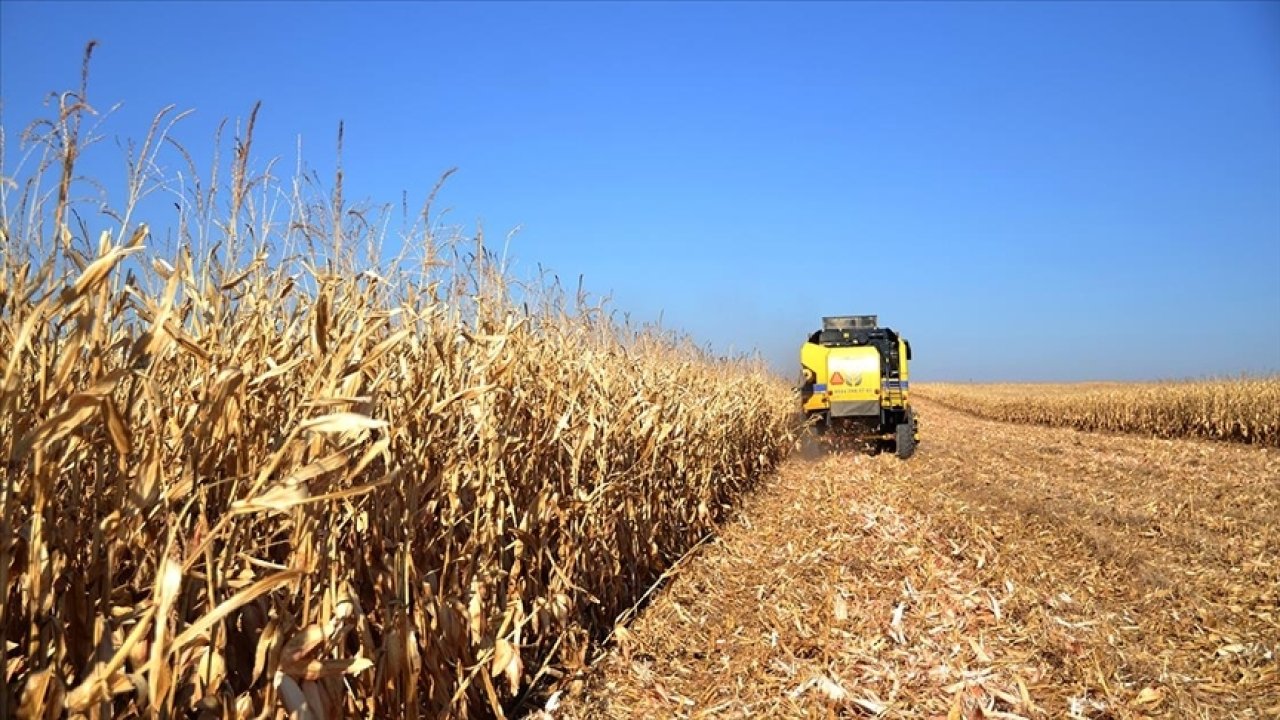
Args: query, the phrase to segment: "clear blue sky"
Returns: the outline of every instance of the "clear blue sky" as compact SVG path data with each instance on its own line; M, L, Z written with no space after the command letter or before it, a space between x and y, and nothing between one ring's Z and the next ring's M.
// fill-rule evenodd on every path
M441 196L454 221L484 228L496 242L517 225L518 273L542 264L600 294L613 293L615 308L685 330L719 350L757 348L781 371L794 376L799 343L824 314L875 313L913 340L922 379L1134 379L1280 370L1280 5L1209 3L636 4L230 3L0 3L0 88L7 131L37 115L45 92L75 86L83 44L97 38L91 97L99 106L125 102L106 128L108 135L141 137L153 112L170 102L197 111L178 136L202 158L218 119L246 115L255 99L264 102L254 151L292 161L298 134L313 167L332 168L336 123L345 120L347 196L385 202L424 197L443 170L460 168Z

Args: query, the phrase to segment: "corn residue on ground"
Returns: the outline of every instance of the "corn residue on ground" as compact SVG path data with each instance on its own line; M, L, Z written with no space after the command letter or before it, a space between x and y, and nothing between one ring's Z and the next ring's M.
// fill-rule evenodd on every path
M718 539L678 566L670 583L592 668L563 682L550 715L569 718L693 717L1098 718L1264 718L1280 713L1278 584L1280 452L1216 443L1123 437L990 422L922 402L926 442L911 462L844 451L795 459L755 494Z

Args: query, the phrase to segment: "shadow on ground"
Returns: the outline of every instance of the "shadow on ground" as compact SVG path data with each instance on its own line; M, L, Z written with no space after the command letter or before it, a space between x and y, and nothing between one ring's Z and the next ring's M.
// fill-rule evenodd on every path
M816 462L833 453L852 453L870 455L876 455L892 450L891 443L879 440L870 440L853 436L844 436L836 434L820 434L810 431L803 434L798 441L793 457L804 462Z

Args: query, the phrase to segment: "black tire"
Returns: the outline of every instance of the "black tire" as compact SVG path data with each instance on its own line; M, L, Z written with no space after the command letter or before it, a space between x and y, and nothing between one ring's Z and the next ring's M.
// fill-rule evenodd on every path
M916 448L916 443L912 424L910 421L896 425L895 451L898 458L905 459L910 458L913 454Z
M816 421L813 425L814 433L820 436L828 434L830 427L829 413L825 412L815 413Z

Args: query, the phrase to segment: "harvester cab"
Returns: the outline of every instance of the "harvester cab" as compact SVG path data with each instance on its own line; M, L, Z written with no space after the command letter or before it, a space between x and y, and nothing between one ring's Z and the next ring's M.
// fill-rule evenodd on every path
M892 441L897 455L902 458L911 457L918 441L918 424L909 400L909 378L910 344L892 329L879 326L877 315L824 317L822 328L810 335L801 350L801 403L806 416L820 432L830 431Z

